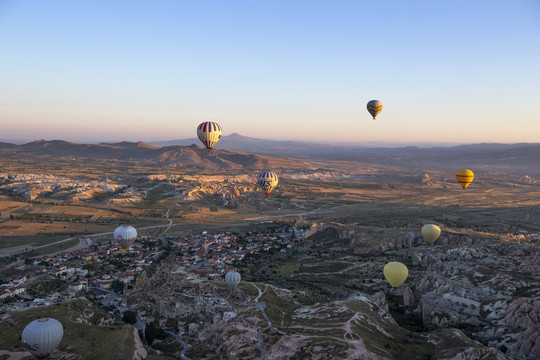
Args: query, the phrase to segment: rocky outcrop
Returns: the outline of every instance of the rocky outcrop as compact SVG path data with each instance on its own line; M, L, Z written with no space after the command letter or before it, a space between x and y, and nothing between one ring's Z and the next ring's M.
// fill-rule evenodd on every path
M537 278L535 262L540 250L529 245L506 244L497 242L486 246L471 245L452 248L434 247L428 255L422 248L411 252L411 259L414 264L428 267L425 271L417 273L411 286L418 301L416 313L420 314L424 326L466 328L472 338L494 348L501 349L512 359L540 359L540 287L537 281L530 281ZM526 272L529 268L534 272Z
M463 351L450 357L439 358L442 360L506 360L508 359L504 354L497 350L491 349L485 350L487 349L468 348Z
M147 351L144 347L139 336L139 334L136 328L133 328L133 335L135 343L135 347L133 357L131 357L135 360L140 360L145 359L148 355Z
M421 181L421 185L426 186L434 185L433 184L431 178L429 175L430 174L425 173Z
M269 354L267 357L268 360L287 360L293 358L298 358L299 355L303 348L307 347L307 342L301 338L286 335L281 337L275 344L273 344L269 350Z
M108 181L88 181L76 180L65 177L53 175L33 174L0 174L0 191L31 201L50 198L56 200L71 202L75 202L93 199L97 197L106 196L112 197L112 199L122 199L123 201L136 202L141 201L144 196L135 188L129 188L128 185L112 183Z
M506 356L513 359L540 359L540 339L540 248L535 245L536 235L521 231L516 234L503 234L495 238L476 233L450 233L444 231L433 246L428 246L420 233L420 229L396 230L326 224L317 226L317 230L335 228L340 237L350 239L349 245L357 253L368 255L370 260L376 262L379 255L394 256L409 267L409 280L399 288L387 291L388 295L399 298L399 305L404 307L407 317L420 320L426 329L463 329L468 337L492 348L489 352L472 347L458 354L441 356L437 358L460 359L502 359Z

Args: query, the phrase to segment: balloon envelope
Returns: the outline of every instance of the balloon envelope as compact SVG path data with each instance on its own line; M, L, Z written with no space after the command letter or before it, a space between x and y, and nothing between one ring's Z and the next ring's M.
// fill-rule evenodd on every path
M225 281L230 288L237 288L237 287L241 280L241 277L239 273L235 271L231 271L227 273L225 277Z
M388 262L384 267L383 272L386 279L392 287L398 287L405 281L408 276L408 271L407 267L403 264L399 262Z
M458 171L457 170L456 177L457 180L461 185L464 190L473 180L474 178L474 173L470 170L466 169L463 169Z
M131 245L135 242L137 236L137 232L135 228L127 225L123 225L116 228L114 232L114 239L118 241L119 246L125 251L127 251Z
M26 344L32 354L38 358L44 358L48 357L61 341L64 333L62 324L58 321L52 318L43 318L32 321L25 327L22 333L22 342Z
M373 119L375 120L378 114L382 111L383 107L383 105L381 101L379 100L372 100L367 103L367 108L368 112L372 115Z
M267 171L263 171L258 175L257 180L258 185L262 188L265 193L267 197L277 185L278 183L278 175L273 172Z
M200 140L205 146L208 150L209 153L213 147L219 140L221 138L222 132L220 125L214 122L202 122L197 128L197 135Z
M431 245L437 240L441 233L441 229L436 225L432 224L427 224L422 227L421 232L423 236L428 243L430 245Z

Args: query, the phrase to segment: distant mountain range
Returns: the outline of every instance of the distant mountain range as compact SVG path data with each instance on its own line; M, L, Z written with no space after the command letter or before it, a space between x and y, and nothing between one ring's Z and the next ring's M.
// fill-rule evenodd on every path
M446 147L432 147L422 148L414 146L396 147L372 147L345 145L341 146L332 144L303 142L297 141L278 141L252 138L233 133L220 139L216 147L270 156L291 157L306 159L341 160L386 165L441 169L449 169L470 167L475 169L490 170L519 170L526 173L540 173L540 143L520 143L512 144L486 143L462 145ZM198 144L199 140L195 138L158 142L150 142L154 145L167 145L178 144L183 145Z
M385 147L380 148L343 146L291 141L277 141L252 138L234 134L222 137L210 155L199 144L198 139L188 139L153 143L129 142L91 144L80 144L59 140L46 141L41 140L19 145L0 142L0 151L3 157L11 154L26 155L52 155L56 157L116 161L145 164L152 164L191 169L273 169L277 168L306 169L314 167L305 163L305 159L332 161L354 161L364 163L443 170L465 168L487 171L517 171L528 174L540 174L540 144L499 144L493 143L424 148L412 146L395 148Z
M0 143L0 153L5 157L11 154L19 156L50 155L57 159L64 158L70 158L133 163L144 165L161 165L179 168L208 170L215 169L240 169L244 168L261 169L288 168L303 168L307 166L298 160L250 154L226 150L214 150L209 155L206 149L195 145L187 146L180 145L159 147L142 142L125 142L101 144L80 144L59 140L46 141L39 140L21 145L5 143Z

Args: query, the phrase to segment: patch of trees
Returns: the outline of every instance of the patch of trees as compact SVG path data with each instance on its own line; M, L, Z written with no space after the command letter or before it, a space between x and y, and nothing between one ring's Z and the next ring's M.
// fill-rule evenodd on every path
M45 296L53 292L61 292L67 289L68 285L66 281L58 279L50 279L52 280L42 281L31 287L27 287L27 291L31 296L40 298Z
M164 330L159 327L155 322L150 322L150 323L146 325L145 332L145 338L148 344L152 344L155 339L164 340L167 336L167 335Z
M126 285L122 282L118 280L113 280L112 284L111 286L113 291L117 293L121 293L123 290L125 286Z
M136 313L132 311L128 310L124 312L123 315L122 321L125 323L133 325L134 324L137 322L136 315Z

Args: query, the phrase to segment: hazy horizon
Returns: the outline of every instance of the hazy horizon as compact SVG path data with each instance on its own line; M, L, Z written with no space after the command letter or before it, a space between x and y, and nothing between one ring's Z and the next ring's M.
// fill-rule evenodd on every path
M355 141L344 142L317 140L309 140L287 139L254 137L236 133L222 135L224 136L237 135L262 140L280 142L285 141L302 142L312 144L322 144L346 147L399 147L416 146L420 148L439 147L451 147L465 145L494 144L509 145L523 144L524 145L535 145L539 142L471 142L467 143L449 142L396 142L374 141L369 141L353 142ZM186 136L172 139L166 139L148 140L142 139L132 140L120 139L98 140L94 139L89 141L79 141L67 138L46 138L24 139L0 139L0 142L21 145L37 141L64 141L82 144L95 144L110 143L131 142L133 143L142 142L155 145L161 143L165 143L177 141L184 141L192 139L195 145L202 146L196 136ZM215 149L222 148L218 144Z

